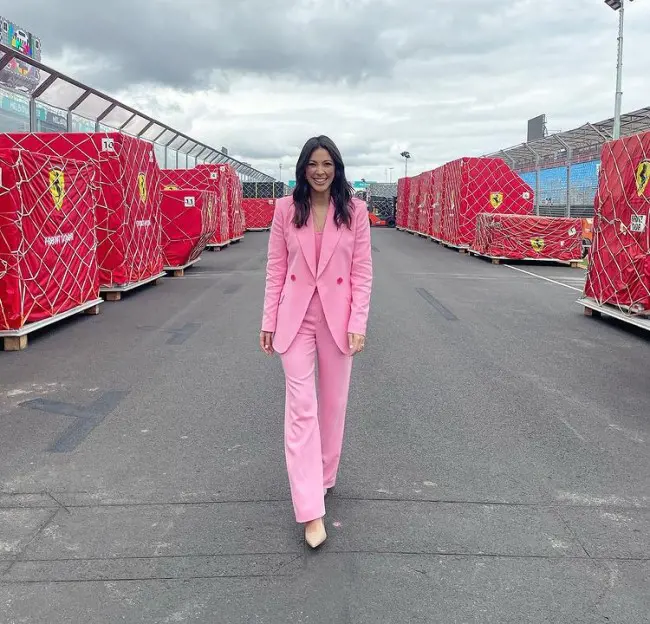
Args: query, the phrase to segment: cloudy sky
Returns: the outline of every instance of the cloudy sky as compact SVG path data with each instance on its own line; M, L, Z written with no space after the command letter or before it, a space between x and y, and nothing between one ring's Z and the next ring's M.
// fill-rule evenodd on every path
M461 156L484 154L525 141L527 119L546 112L550 131L568 130L587 121L598 121L613 116L618 15L599 0L116 0L100 3L95 0L22 0L3 10L8 18L41 37L44 62L135 107L215 147L227 146L231 154L276 177L291 178L299 150L308 136L329 134L343 151L349 178L383 181L403 175L404 162L399 155L405 148L411 152L410 175ZM647 46L650 29L650 1L638 0L627 5L623 110L628 112L650 104L650 69Z

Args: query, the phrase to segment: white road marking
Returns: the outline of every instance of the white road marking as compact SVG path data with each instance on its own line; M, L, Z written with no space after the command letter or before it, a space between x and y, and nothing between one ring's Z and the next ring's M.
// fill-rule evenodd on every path
M641 507L645 509L650 501L650 497L630 498L625 498L613 495L605 497L596 497L583 494L574 493L563 491L557 491L556 496L557 500L570 502L576 505L597 506Z
M588 442L567 420L563 418L558 416L559 420L578 438L582 441L586 443Z
M510 265L504 264L508 268L528 275L561 286L582 293L584 289L574 287L564 283L542 276Z

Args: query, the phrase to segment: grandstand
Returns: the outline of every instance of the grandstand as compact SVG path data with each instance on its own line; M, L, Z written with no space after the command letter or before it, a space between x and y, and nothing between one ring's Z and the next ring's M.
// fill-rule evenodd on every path
M600 154L603 145L612 139L613 117L597 123L587 123L570 131L553 134L543 138L485 155L503 158L535 191L535 207L538 214L548 216L592 217L600 167ZM621 137L636 134L650 130L650 106L621 116Z
M0 132L120 132L152 142L160 168L191 168L198 164L229 164L234 168L242 182L275 182L274 178L230 156L223 152L170 127L166 124L64 74L0 42ZM38 75L38 86L31 85L27 88L18 84L14 75L7 79L4 70L15 62L19 63L25 73L30 68L29 75Z

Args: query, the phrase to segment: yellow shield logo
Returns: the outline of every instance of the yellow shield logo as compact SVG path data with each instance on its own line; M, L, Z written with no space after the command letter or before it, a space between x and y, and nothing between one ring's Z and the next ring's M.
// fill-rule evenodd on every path
M647 188L650 181L650 160L645 160L640 162L636 170L635 179L638 196L643 196Z
M490 202L492 206L496 209L500 207L503 202L503 193L501 192L492 192L494 193L490 193Z
M139 173L138 178L138 188L141 201L145 203L147 199L147 195L146 176L144 173Z
M164 190L174 190L172 191L178 190L178 187L175 185L166 185L165 187L164 185Z
M61 210L65 196L65 176L63 171L59 169L51 169L49 173L50 192L54 202L54 206L57 211Z
M544 249L545 245L544 239L540 237L535 237L537 238L532 238L530 242L533 249L535 251L539 253L540 252Z

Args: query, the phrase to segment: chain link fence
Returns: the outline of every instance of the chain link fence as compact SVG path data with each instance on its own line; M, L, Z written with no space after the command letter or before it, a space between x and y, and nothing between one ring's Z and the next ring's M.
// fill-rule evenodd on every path
M366 198L368 205L368 210L379 219L387 222L388 226L395 226L395 221L397 198L397 183L372 183L367 186Z
M598 177L600 169L600 160L594 160L589 162L575 163L560 167L553 167L531 171L519 172L520 177L536 191L536 205L537 213L542 216L565 217L592 217L594 212L594 202L598 184Z
M243 198L248 199L256 199L260 198L264 199L269 198L278 198L286 196L291 192L289 188L284 182L243 182Z

